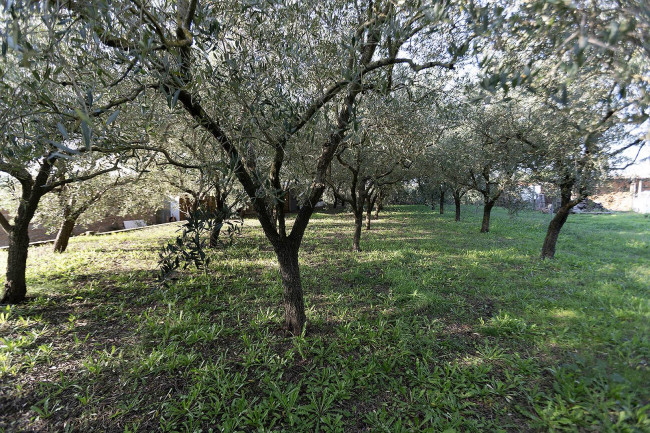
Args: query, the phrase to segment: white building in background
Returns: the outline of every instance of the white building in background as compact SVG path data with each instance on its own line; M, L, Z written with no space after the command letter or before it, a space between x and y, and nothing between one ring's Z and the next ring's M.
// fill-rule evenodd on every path
M542 189L541 185L532 184L522 187L520 191L520 195L521 199L531 204L535 210L546 209L547 205L546 201L546 197Z
M633 179L630 185L630 191L632 194L632 209L634 212L643 213L645 214L650 213L650 179Z
M180 196L168 196L163 202L161 208L157 210L156 215L156 223L158 224L181 220Z
M180 213L180 198L181 197L178 196L170 198L169 205L171 220L174 221L179 221L181 220Z

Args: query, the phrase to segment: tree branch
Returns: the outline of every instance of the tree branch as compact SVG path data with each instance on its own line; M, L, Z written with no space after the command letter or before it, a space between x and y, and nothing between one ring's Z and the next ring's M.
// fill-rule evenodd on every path
M192 34L186 29L178 34L179 38L175 40L171 40L166 37L163 29L156 19L144 6L139 0L131 0L140 10L146 19L146 21L150 23L154 30L161 40L161 42L166 48L181 47L188 47L192 45ZM188 14L188 18L193 17Z
M89 114L94 117L98 116L106 112L112 108L126 103L131 102L137 98L142 92L149 88L157 88L159 85L149 84L147 85L142 85L136 88L129 94L111 101L107 104L100 108L94 110Z
M217 121L211 118L198 101L194 98L192 94L185 90L180 90L178 99L183 105L186 110L197 122L201 126L212 135L227 153L235 168L235 174L242 185L247 194L251 199L265 233L272 243L279 241L279 236L263 200L257 197L257 193L261 186L259 182L253 179L247 171L245 167L243 159L237 149L232 143Z
M412 59L398 58L390 58L390 57L368 63L355 79L349 80L342 80L333 84L326 89L322 96L313 101L302 116L298 117L291 128L289 128L289 135L292 135L299 131L325 104L331 100L349 84L380 68L391 65L402 63L407 63L414 71L418 72L425 69L439 67L450 69L454 69L454 62L429 62L422 64L415 63Z
M17 167L9 163L0 160L0 171L4 172L10 175L19 181L21 185L25 182L29 183L34 182L29 172L23 167Z
M91 179L96 177L116 170L119 168L117 162L112 166L112 167L92 173L87 175L76 177L72 177L56 182L44 186L46 193L60 186L76 182L80 182Z
M627 150L633 147L640 145L639 148L639 152L645 145L645 140L643 139L636 139L636 140L614 151L609 154L610 157L618 155Z
M0 227L2 227L7 234L8 234L12 231L13 227L9 222L7 218L0 211Z
M190 30L194 17L198 1L199 0L191 0L188 8L187 15L185 18L184 24L186 29Z
M94 23L93 30L103 44L109 47L119 49L125 51L134 51L138 50L138 46L125 39L110 35L106 29L98 25L92 16L89 16L86 12L87 9L93 9L91 3L77 1L75 0L69 0L64 5L64 7L84 18Z
M337 117L337 129L331 134L326 142L322 146L320 155L317 161L316 170L316 174L310 186L310 193L307 200L299 211L292 228L289 238L298 246L299 246L316 204L321 197L326 186L325 179L332 160L338 147L345 140L345 132L349 126L351 120L353 107L356 100L357 95L362 92L363 88L360 77L356 82L352 83L349 91L344 100L343 105Z
M174 166L182 168L191 169L200 169L204 167L201 165L190 164L179 161L173 158L169 151L163 148L155 146L137 145L128 146L124 149L142 150L153 151L162 154L166 159L168 163Z

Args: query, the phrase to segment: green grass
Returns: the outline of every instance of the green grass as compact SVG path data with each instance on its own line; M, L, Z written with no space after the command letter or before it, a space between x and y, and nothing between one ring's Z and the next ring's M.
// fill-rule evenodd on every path
M464 207L464 221L455 224L452 214L439 215L423 207L390 207L362 238L363 253L351 253L352 220L350 214L315 214L301 249L301 265L310 328L306 335L291 339L282 331L281 286L273 252L255 222L247 219L243 236L232 249L215 252L208 273L184 272L165 287L155 281L158 248L175 233L170 226L104 237L72 238L68 253L54 256L47 245L30 250L28 280L32 295L28 303L0 310L0 431L230 431L516 432L523 431L633 432L650 431L650 341L650 219L634 214L572 215L560 235L556 260L543 262L537 258L549 216L528 211L512 219L502 209L495 209L491 233L478 234L480 214L472 207ZM6 262L6 253L0 253L0 269Z

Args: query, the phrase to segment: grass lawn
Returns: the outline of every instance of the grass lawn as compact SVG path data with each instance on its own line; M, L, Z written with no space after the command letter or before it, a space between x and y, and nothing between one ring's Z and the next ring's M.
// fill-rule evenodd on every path
M255 220L246 220L243 235L230 250L215 252L208 272L184 271L166 286L158 285L155 273L160 246L175 234L169 226L109 236L73 238L67 253L55 256L47 245L31 249L28 266L29 302L0 309L0 431L189 431L241 431L504 432L537 431L621 432L650 431L650 219L636 214L572 215L562 231L555 260L542 262L538 257L549 216L525 211L511 219L503 209L495 209L491 233L478 234L481 214L472 207L464 207L464 221L455 224L452 211L442 216L422 206L390 207L362 236L362 253L351 252L353 222L350 214L315 214L304 240L300 258L310 328L304 337L290 338L282 332L281 287L275 257ZM6 253L0 251L0 270L6 266Z

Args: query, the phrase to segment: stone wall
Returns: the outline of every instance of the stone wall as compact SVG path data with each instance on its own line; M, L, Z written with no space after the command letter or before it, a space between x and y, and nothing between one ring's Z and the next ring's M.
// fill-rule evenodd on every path
M100 221L87 225L75 227L73 235L77 235L87 231L104 232L124 229L123 221L128 220L143 220L149 225L156 224L156 216L147 214L135 214L124 216L109 216ZM42 227L32 224L30 227L30 242L35 242L39 241L52 240L56 238L56 231L50 234ZM0 229L0 247L8 245L8 235L4 230Z
M632 209L633 194L628 191L626 192L612 192L603 194L595 195L592 197L590 197L593 201L602 205L608 210L613 211L631 211Z

